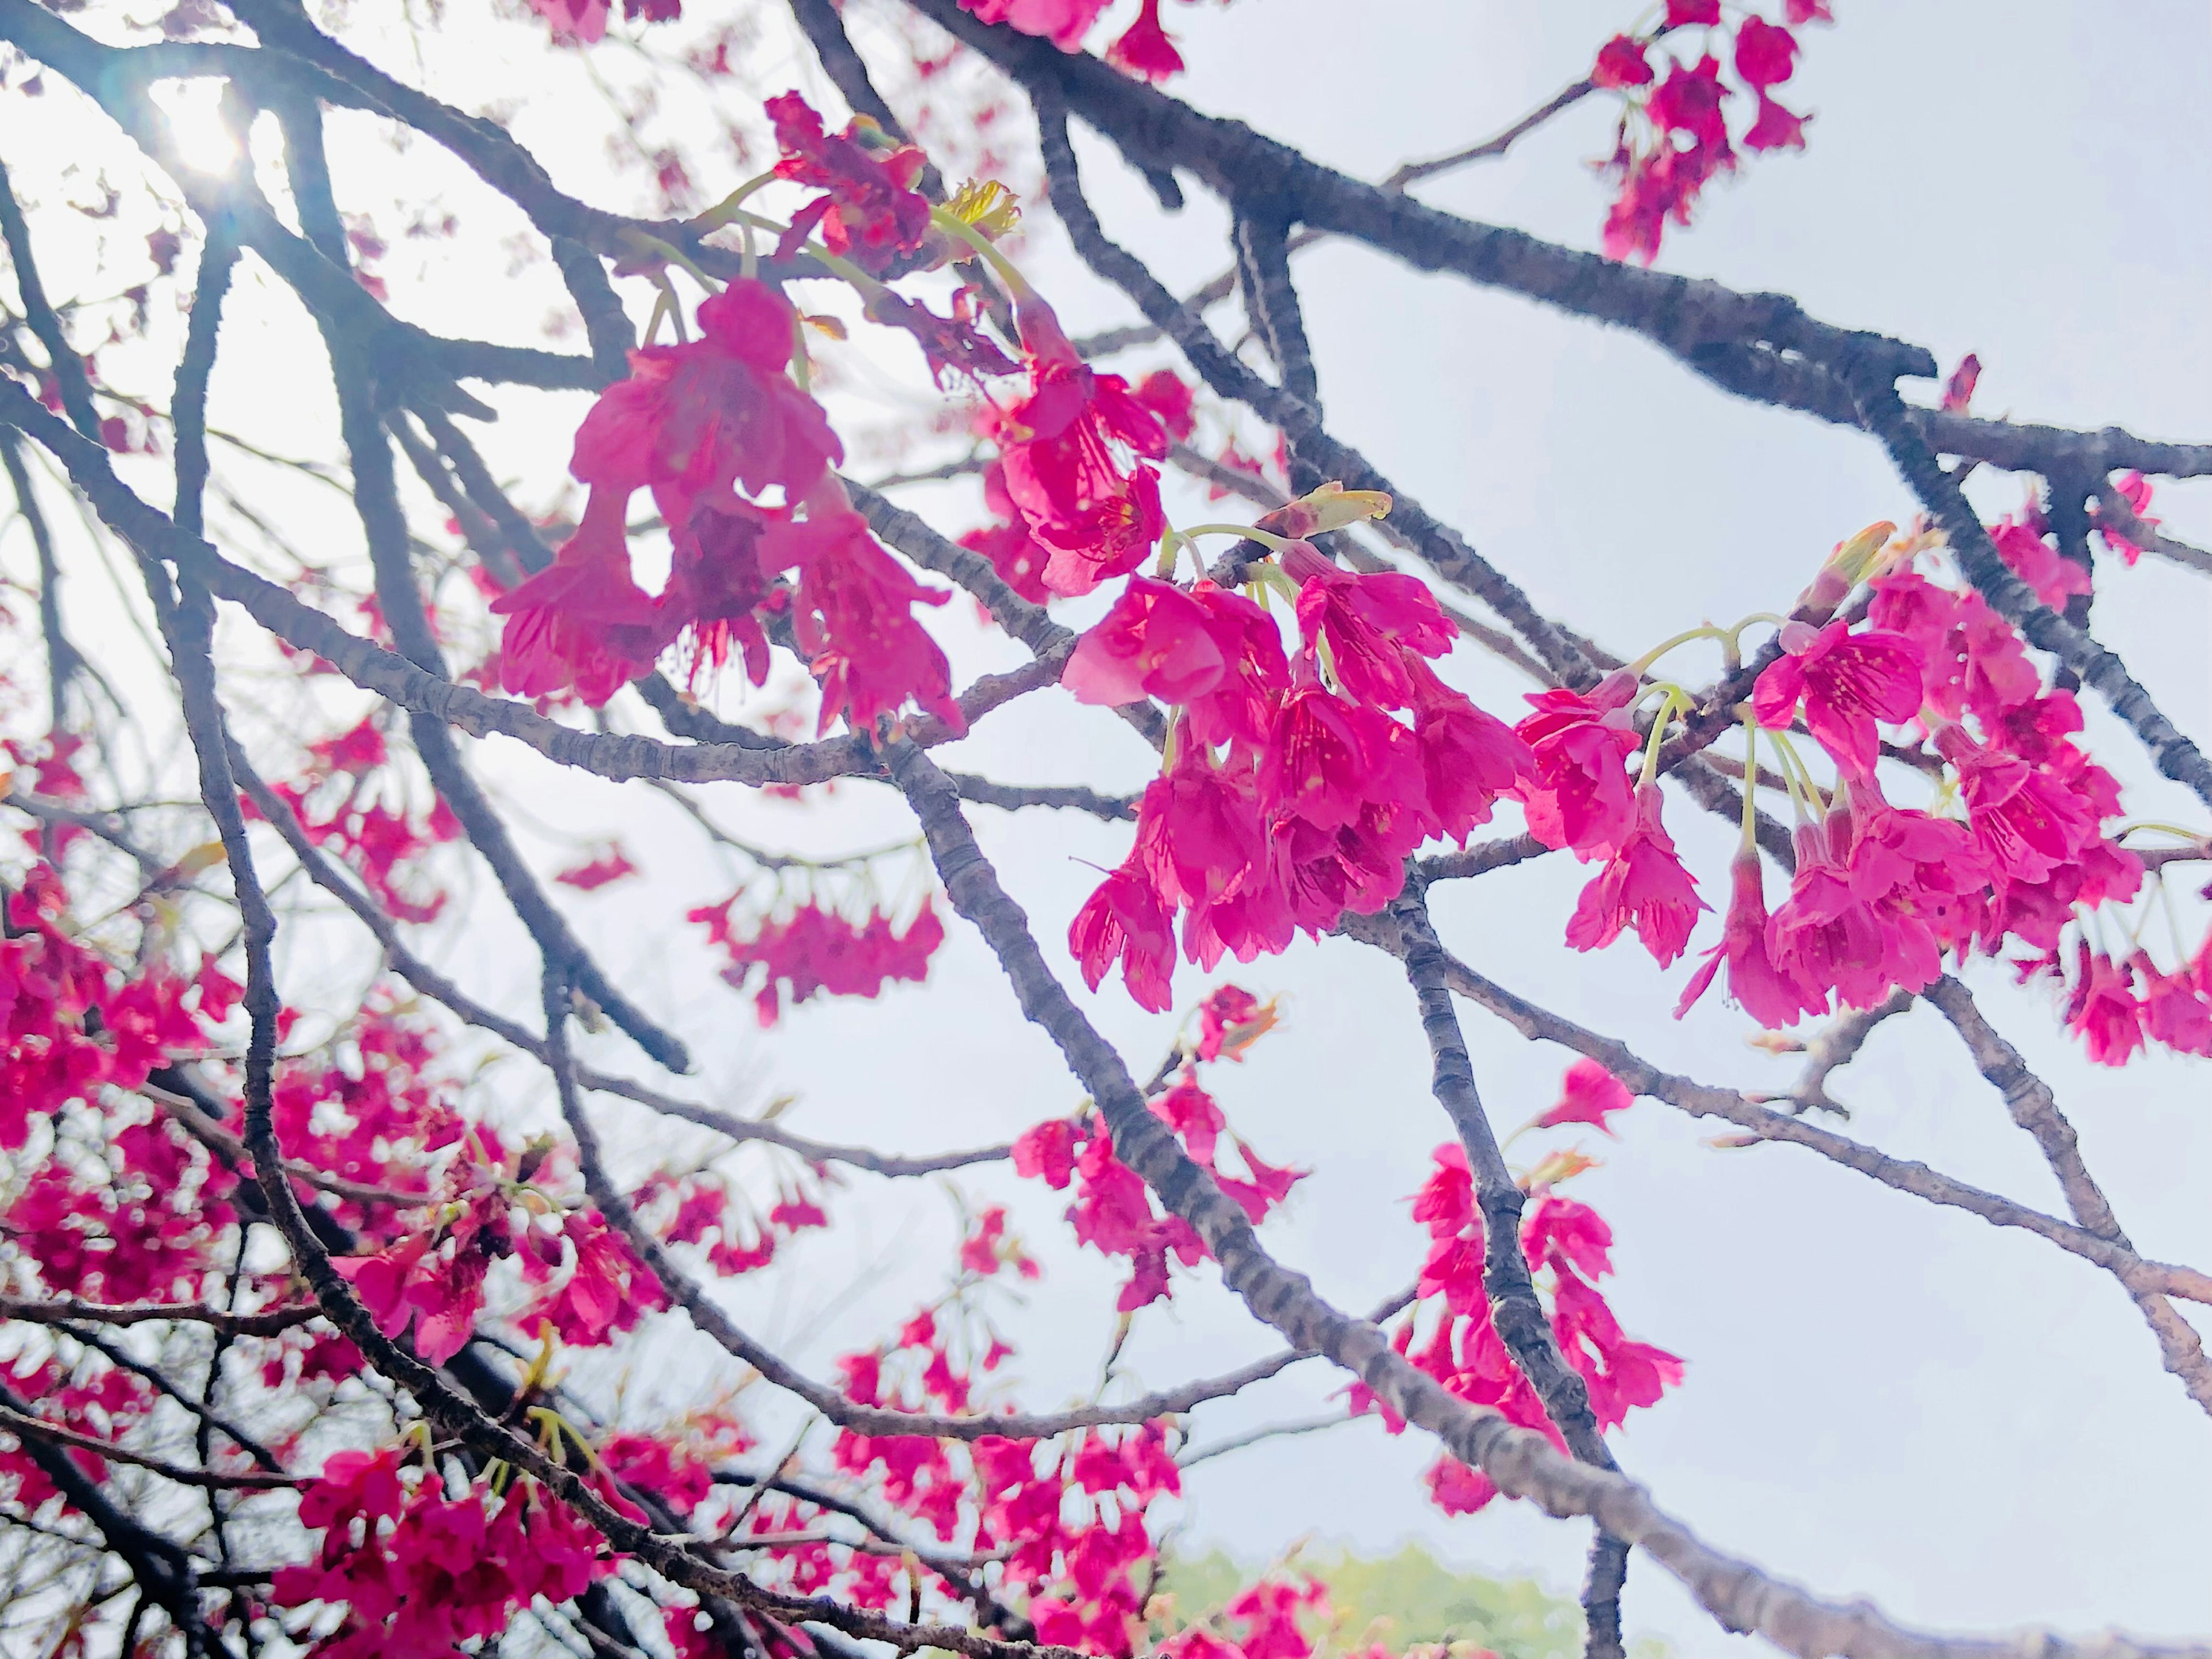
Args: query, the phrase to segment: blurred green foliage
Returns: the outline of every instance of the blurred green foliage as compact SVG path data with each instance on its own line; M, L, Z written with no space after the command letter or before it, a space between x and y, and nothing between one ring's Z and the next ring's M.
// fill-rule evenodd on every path
M1419 1543L1408 1542L1389 1555L1364 1556L1338 1547L1308 1546L1281 1563L1243 1564L1218 1549L1173 1556L1162 1577L1161 1589L1174 1598L1170 1624L1179 1627L1216 1609L1271 1565L1283 1565L1327 1584L1334 1616L1316 1653L1343 1655L1381 1644L1396 1655L1416 1644L1447 1644L1462 1659L1485 1649L1505 1659L1577 1659L1583 1646L1582 1617L1577 1603L1528 1578L1495 1578L1462 1571L1440 1561ZM1631 1659L1667 1659L1668 1647L1656 1638L1631 1639Z

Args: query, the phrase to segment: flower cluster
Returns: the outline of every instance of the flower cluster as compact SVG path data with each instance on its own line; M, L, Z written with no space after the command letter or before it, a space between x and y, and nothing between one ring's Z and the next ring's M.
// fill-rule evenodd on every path
M1609 258L1652 259L1657 255L1667 222L1686 226L1705 185L1738 165L1737 144L1752 152L1802 147L1804 118L1779 102L1774 89L1792 78L1801 44L1793 29L1815 21L1831 21L1826 0L1784 0L1780 24L1748 10L1735 22L1724 21L1720 0L1668 0L1663 22L1649 36L1617 35L1601 47L1589 78L1595 86L1619 94L1623 106L1613 151L1605 167L1620 184L1604 228L1604 248ZM1732 137L1726 104L1740 92L1749 95L1754 113ZM1692 61L1673 50L1677 30L1701 30L1699 55Z
M333 1261L384 1335L397 1338L411 1328L415 1349L428 1364L442 1364L471 1340L485 1302L485 1283L495 1262L514 1257L527 1294L513 1321L526 1332L549 1328L571 1346L601 1346L635 1325L644 1312L667 1305L665 1292L623 1240L594 1210L555 1212L549 1200L521 1176L522 1161L505 1159L489 1129L478 1125L465 1153L447 1165L432 1212L380 1249Z
M1419 1283L1417 1307L1393 1335L1394 1346L1460 1398L1495 1409L1517 1425L1543 1433L1564 1448L1559 1431L1492 1323L1483 1279L1485 1231L1462 1148L1451 1143L1436 1149L1432 1172L1413 1200L1413 1217L1425 1227L1431 1241ZM1612 1231L1596 1212L1537 1180L1521 1224L1521 1243L1564 1358L1585 1383L1600 1430L1618 1426L1632 1409L1651 1406L1682 1377L1682 1360L1662 1349L1626 1336L1596 1284L1611 1273ZM1627 1103L1625 1090L1586 1060L1570 1072L1565 1097L1539 1123L1599 1122ZM1447 1512L1464 1513L1486 1505L1497 1490L1482 1473L1446 1457L1430 1472L1431 1491ZM1538 1173L1571 1172L1583 1162L1568 1158L1540 1164ZM1377 1408L1364 1388L1354 1389L1355 1410Z
M716 1272L733 1276L759 1270L774 1260L780 1242L830 1224L820 1201L799 1188L786 1186L763 1215L732 1182L714 1173L673 1176L661 1172L649 1178L633 1196L633 1203L656 1235L670 1245L703 1246L706 1259Z
M441 914L447 896L444 889L428 879L422 861L435 847L458 840L462 830L441 797L434 794L427 808L412 808L398 790L382 732L371 717L334 736L309 745L309 765L296 781L273 781L270 788L290 810L310 842L340 858L356 873L387 914L402 921L428 922Z
M578 430L570 471L591 490L578 528L547 568L492 603L506 621L499 670L506 690L533 697L571 691L598 706L683 640L695 665L721 665L735 652L754 684L765 683L770 654L765 618L779 618L823 684L822 729L841 716L860 727L912 701L961 730L944 654L913 616L914 605L942 604L947 595L923 586L877 542L830 470L843 451L820 405L785 372L799 347L799 313L778 291L743 278L700 304L698 339L633 351L630 376L603 393ZM672 542L671 575L659 595L647 594L633 576L626 521L628 503L638 489L649 489ZM837 209L843 235L874 236L874 208L858 206L848 180L822 166L841 185L818 200Z
M1425 585L1409 575L1345 572L1303 540L1291 543L1281 571L1296 583L1299 649L1286 656L1276 622L1255 601L1202 579L1190 587L1133 576L1106 617L1081 638L1061 681L1082 702L1114 706L1150 696L1177 707L1169 765L1144 793L1133 854L1096 891L1071 927L1070 946L1094 989L1117 960L1133 998L1161 1012L1171 1004L1179 911L1182 956L1209 970L1228 952L1244 961L1285 949L1300 929L1316 936L1347 909L1372 914L1401 892L1405 856L1431 836L1463 836L1490 817L1495 799L1526 781L1534 762L1528 744L1438 678L1425 660L1447 653L1457 633Z
M501 1494L482 1481L452 1497L434 1471L403 1459L400 1447L376 1451L340 1451L301 1493L300 1522L324 1536L314 1561L278 1571L271 1597L280 1607L340 1607L343 1616L313 1646L317 1659L443 1659L461 1641L498 1635L538 1595L556 1605L569 1600L614 1570L599 1533L532 1480L518 1478Z
M1012 1154L1016 1173L1077 1194L1066 1214L1079 1241L1107 1255L1127 1257L1134 1270L1116 1304L1127 1314L1170 1294L1170 1258L1190 1267L1206 1256L1205 1243L1181 1217L1160 1214L1143 1179L1118 1159L1104 1125L1088 1115L1075 1120L1054 1120L1035 1126L1015 1142ZM1187 1152L1256 1224L1284 1200L1304 1172L1269 1165L1240 1136L1225 1135L1239 1153L1244 1174L1225 1171L1218 1162L1227 1126L1218 1105L1198 1082L1194 1065L1187 1063L1170 1086L1151 1099L1150 1110L1176 1133Z
M892 916L874 907L860 924L811 902L798 905L786 920L747 919L738 913L743 893L721 904L700 907L688 913L687 919L708 928L708 942L730 957L721 976L736 989L744 990L760 969L755 999L760 1024L775 1025L785 1004L805 1002L819 994L873 999L889 981L921 982L927 976L929 961L945 937L942 921L928 899L902 930L895 932Z
M871 1437L847 1431L839 1435L833 1456L841 1472L873 1480L896 1508L921 1520L941 1539L966 1538L975 1551L1002 1550L1001 1594L1023 1593L1040 1640L1127 1659L1141 1629L1144 1573L1156 1553L1146 1513L1155 1498L1180 1492L1180 1478L1161 1425L1155 1421L1124 1429L1095 1429L1047 1442L985 1437L961 1447L918 1437ZM863 1403L959 1412L973 1410L973 1372L995 1370L1013 1352L994 1334L970 1368L956 1360L953 1321L927 1309L905 1325L893 1344L841 1360L847 1394Z

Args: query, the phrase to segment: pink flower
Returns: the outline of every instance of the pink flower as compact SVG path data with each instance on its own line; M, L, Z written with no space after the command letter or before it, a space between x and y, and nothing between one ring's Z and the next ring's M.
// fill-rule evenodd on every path
M623 498L638 488L651 488L668 524L688 525L698 501L729 507L736 484L754 495L779 486L791 501L805 495L843 452L821 408L784 373L795 344L796 312L781 295L757 282L739 280L699 306L700 338L680 345L647 347L630 354L631 377L604 392L579 428L570 471L580 480Z
M1726 152L1728 143L1722 100L1732 94L1720 83L1720 64L1708 53L1694 67L1672 63L1667 79L1650 94L1646 107L1650 118L1660 128L1688 135L1697 147L1717 155Z
M1678 1020L1704 995L1723 965L1728 969L1728 995L1765 1029L1794 1025L1805 1012L1820 1012L1826 999L1805 992L1771 957L1767 941L1768 915L1764 897L1762 869L1756 852L1740 853L1731 866L1732 894L1722 940L1706 951L1705 962L1686 987L1674 1012Z
M1698 912L1708 908L1696 895L1694 880L1684 867L1661 821L1661 797L1656 783L1646 783L1636 790L1637 814L1634 826L1615 847L1610 860L1584 890L1566 928L1566 940L1575 950L1587 951L1608 945L1631 927L1662 967L1669 965L1686 948Z
M1127 73L1155 82L1181 72L1186 66L1171 38L1164 31L1159 15L1160 0L1143 0L1139 15L1127 31L1112 43L1106 54L1108 63Z
M2115 1067L2124 1065L2143 1043L2143 1008L2133 994L2129 970L2100 954L2093 954L2085 940L2077 945L2075 981L2065 1012L2065 1024L2081 1037L2093 1062Z
M1426 810L1420 759L1413 733L1375 708L1346 702L1327 690L1301 659L1305 679L1291 690L1275 716L1260 772L1260 796L1271 815L1294 815L1323 830L1352 824L1368 802L1400 803Z
M1157 461L1166 453L1166 438L1158 419L1119 376L1097 374L1083 362L1048 307L1030 295L1020 302L1018 319L1031 376L1030 392L996 419L1006 488L1040 541L1071 556L1060 572L1048 571L1047 585L1070 594L1090 591L1109 563L1131 569L1142 556L1121 563L1146 526L1156 538L1159 519L1156 476L1148 470L1126 471L1122 455ZM1111 536L1115 549L1088 560L1073 557Z
M1053 550L1036 542L1024 519L1006 491L1003 467L994 461L983 476L986 505L998 521L988 527L969 532L960 538L960 545L984 554L999 574L1018 596L1035 604L1045 604L1053 595L1042 579Z
M1133 571L1146 560L1165 526L1156 469L1139 464L1133 468L1122 490L1065 520L1031 520L1031 535L1051 551L1042 576L1043 585L1054 594L1073 597L1089 592L1106 580Z
M1820 825L1800 824L1794 836L1798 863L1790 894L1769 921L1766 944L1769 959L1784 976L1803 990L1809 1012L1826 1012L1827 996L1834 992L1850 1006L1864 1008L1877 1004L1891 987L1884 969L1884 930L1871 908L1854 896L1846 872L1829 850L1829 838Z
M1092 22L1105 8L1109 0L958 0L963 8L987 24L1005 24L1019 33L1047 38L1064 52L1076 52Z
M2144 1027L2152 1038L2175 1052L2212 1057L2212 1002L2185 967L2172 974L2160 974L2140 953L2132 960L2143 986Z
M1612 1137L1608 1118L1632 1105L1634 1097L1631 1091L1597 1060L1586 1057L1575 1060L1564 1073L1560 1099L1534 1121L1537 1127L1554 1127L1570 1124L1592 1125Z
M1747 17L1738 29L1734 58L1737 74L1746 85L1761 90L1790 79L1800 45L1789 29L1768 23L1755 15Z
M1153 890L1166 901L1194 907L1208 905L1236 891L1250 872L1265 862L1268 848L1249 766L1227 770L1214 765L1205 746L1189 741L1186 732L1172 766L1146 788L1139 812L1136 848L1151 875Z
M1788 109L1761 89L1758 97L1757 115L1753 125L1743 134L1743 144L1751 150L1762 152L1787 148L1804 149L1803 126L1807 118Z
M842 714L855 730L866 730L879 714L895 712L909 698L957 731L964 731L964 719L951 695L949 665L942 651L913 617L915 604L943 605L950 595L924 586L876 543L864 518L842 504L842 490L834 503L823 493L810 500L805 521L776 520L761 535L760 557L770 569L797 565L800 580L793 609L793 635L822 684L821 730Z
M845 256L880 276L896 254L917 248L929 230L929 204L911 187L925 163L921 151L911 146L869 145L862 135L881 138L880 130L854 120L840 135L828 135L822 118L795 90L765 101L782 158L774 169L778 178L827 191L794 217L778 253L793 252L817 222L829 251Z
M1142 1007L1162 1013L1172 1007L1172 980L1176 954L1170 909L1147 878L1135 854L1107 878L1080 909L1070 927L1069 947L1093 992L1118 959L1129 994Z
M2027 760L1974 742L1961 726L1942 725L1935 734L1937 747L1958 772L1967 805L1969 825L1995 877L2030 884L2045 879L2099 840L2095 823L2076 794Z
M1205 613L1207 627L1223 656L1224 673L1214 687L1193 697L1186 709L1195 740L1213 747L1232 743L1258 744L1266 742L1276 708L1290 687L1290 672L1278 626L1267 611L1243 595L1201 579L1190 591L1190 597Z
M1965 414L1968 410L1982 368L1978 355L1970 352L1963 356L1947 381L1942 398L1942 409L1948 413Z
M1600 48L1590 78L1600 88L1613 90L1650 84L1656 77L1643 43L1627 35L1616 35Z
M553 39L592 44L603 39L611 10L611 0L528 0L528 3L548 24Z
M1227 665L1204 606L1174 586L1144 577L1132 577L1106 617L1082 635L1062 672L1061 682L1082 703L1113 707L1153 696L1171 704L1187 703L1220 684Z
M2155 531L2162 520L2148 514L2153 494L2152 487L2141 471L2130 471L2112 481L2112 492L2124 501L2146 530ZM2131 568L2141 558L2142 549L2100 520L2099 529L2106 544Z
M1619 673L1602 682L1587 696L1559 688L1527 696L1536 712L1513 728L1530 749L1534 765L1513 791L1524 803L1530 830L1549 848L1571 848L1584 860L1601 855L1628 834L1635 817L1634 796L1623 762L1638 742L1626 707L1635 692L1634 678Z
M1667 0L1665 23L1668 27L1702 25L1711 26L1721 23L1721 10L1719 0Z
M1186 442L1194 433L1194 392L1191 386L1173 370L1164 368L1151 371L1133 388L1133 396L1155 416L1170 441Z
M1413 682L1415 734L1422 761L1428 803L1446 836L1462 842L1472 828L1491 820L1492 803L1534 771L1534 757L1528 745L1506 725L1446 685L1412 654L1403 659Z
M501 682L508 691L534 698L571 690L595 708L647 671L672 638L657 603L632 580L623 518L625 496L619 492L593 490L577 532L558 551L553 563L492 602L491 611L506 618L500 658Z
M1814 634L1797 623L1783 629L1785 652L1761 674L1753 692L1753 707L1759 724L1771 730L1790 726L1802 700L1809 732L1846 771L1859 776L1871 772L1879 752L1876 721L1901 724L1918 713L1922 699L1923 656L1916 643L1904 635L1869 629L1853 634L1848 623L1838 620Z
M1401 573L1360 574L1339 569L1302 544L1294 544L1291 553L1305 552L1304 561L1285 555L1284 567L1304 579L1296 607L1301 634L1311 651L1326 640L1336 682L1352 701L1381 708L1405 708L1413 702L1415 686L1405 665L1405 651L1431 658L1449 653L1458 635L1424 581Z
M2033 589L2041 603L2055 610L2063 610L2070 596L2092 592L2091 572L2066 556L2047 539L2047 527L2040 514L2031 506L2018 520L2008 516L1990 528L1990 539L2003 561L2020 579Z

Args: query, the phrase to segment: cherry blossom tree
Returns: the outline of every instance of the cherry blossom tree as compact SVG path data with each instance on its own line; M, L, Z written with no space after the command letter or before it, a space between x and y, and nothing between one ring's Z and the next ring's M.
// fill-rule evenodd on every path
M1159 1593L1195 1413L1297 1364L1334 1369L1333 1413L1419 1441L1444 1514L1522 1504L1589 1534L1585 1651L1619 1656L1628 1572L1674 1577L1718 1624L1801 1656L2206 1655L2124 1636L1939 1636L1761 1570L1623 1470L1616 1431L1686 1382L1684 1358L1608 1301L1620 1238L1575 1184L1624 1113L1679 1110L2066 1252L2117 1279L2175 1386L2212 1413L2212 1364L2182 1304L2212 1302L2212 1277L2131 1244L2051 1088L1977 1003L1977 984L2031 981L2095 1064L2212 1053L2212 957L2190 872L2212 858L2212 764L2094 630L2091 607L2147 557L2212 574L2212 556L2162 533L2156 493L2212 472L2212 448L1978 414L1978 363L1656 265L1724 179L1809 142L1792 77L1834 21L1824 0L1670 0L1590 46L1571 85L1496 136L1366 183L1177 95L1185 60L1158 0L870 0L865 33L833 0L550 0L395 10L187 0L168 11L0 0L7 130L0 444L15 508L0 602L6 844L0 850L0 1543L13 1572L5 1642L39 1654L791 1656L941 1650L977 1659L1290 1659L1392 1648L1332 1620L1325 1578L1286 1560L1205 1607ZM1772 563L1740 622L1673 616L1617 653L1553 613L1331 423L1290 256L1324 238L1634 334L1732 395L1861 433L1895 469L1893 515ZM1432 1069L1436 1152L1406 1193L1426 1243L1380 1308L1337 1306L1281 1245L1304 1180L1235 1084L1254 1048L1308 1040L1249 981L1323 940L1389 960ZM980 940L999 980L941 1018L1049 1038L1066 1076L987 1147L917 1152L813 1139L691 1053L708 1028L604 948L614 916L629 937L713 962L722 1021L776 1028L824 1000L923 996L949 939ZM1431 894L1538 862L1586 870L1542 949L1646 954L1653 1006L1713 1010L1803 1070L1778 1097L1678 1075L1475 970L1431 915ZM2066 1211L2038 1208L1847 1134L1828 1085L1881 1024L1924 1004L2046 1162ZM811 1372L736 1309L752 1284L826 1302L805 1249L932 1177L958 1218L931 1292ZM1592 104L1618 115L1581 251L1426 206L1412 191ZM1113 1272L1096 1386L1055 1407L1016 1382L1042 1255L1002 1196L1019 1186ZM1194 191L1226 210L1219 280L1181 294L1100 221L1075 129L1180 211ZM963 770L958 745L1013 705L1138 748L1152 781L1133 794ZM1118 849L1065 928L1031 921L1022 871L987 853L988 814L1097 819ZM1225 1375L1140 1377L1116 1359L1133 1328L1213 1285L1273 1346ZM1560 1053L1557 1101L1516 1127L1480 1096L1463 1009ZM536 153L471 81L493 58L582 96ZM688 836L597 835L550 860L531 821L585 795ZM1087 337L1062 320L1048 234L1142 320ZM495 916L520 924L526 996L452 943ZM792 851L727 827L737 792L787 805ZM670 1411L616 1384L641 1370L726 1379ZM2025 479L2027 506L1990 522L1963 489L1973 472ZM1165 1018L1162 1053L1109 1041L1124 1005ZM1735 836L1725 871L1676 840L1703 813ZM2185 822L2136 810L2166 779Z

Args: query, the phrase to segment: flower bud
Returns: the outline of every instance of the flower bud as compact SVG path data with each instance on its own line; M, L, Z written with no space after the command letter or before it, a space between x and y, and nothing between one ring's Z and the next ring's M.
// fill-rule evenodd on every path
M1332 481L1320 485L1307 495L1270 512L1258 521L1259 527L1287 536L1303 538L1343 528L1367 520L1386 517L1393 506L1392 498L1383 491L1346 490L1340 483Z

